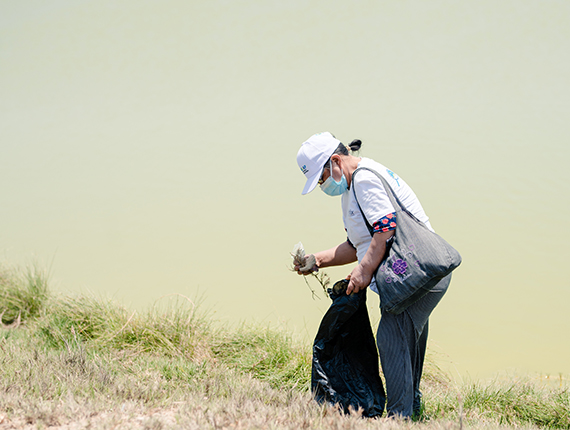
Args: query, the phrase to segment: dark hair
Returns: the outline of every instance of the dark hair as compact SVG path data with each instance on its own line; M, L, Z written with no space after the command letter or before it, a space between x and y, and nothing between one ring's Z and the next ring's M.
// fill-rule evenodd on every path
M358 139L354 139L349 145L350 150L353 152L359 151L362 145L362 141Z
M338 147L336 149L331 156L337 154L348 156L349 152L347 148L343 143L339 143ZM359 151L362 145L362 141L358 139L354 139L349 145L350 151L353 152ZM323 169L327 167L330 163L330 157L325 164L323 168Z

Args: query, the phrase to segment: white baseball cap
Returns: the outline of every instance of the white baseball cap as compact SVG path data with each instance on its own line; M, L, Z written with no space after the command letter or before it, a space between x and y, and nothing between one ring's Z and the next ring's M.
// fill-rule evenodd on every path
M323 172L324 165L333 154L341 142L328 132L322 132L312 136L306 141L302 145L297 155L297 162L301 170L307 178L302 194L304 195L312 191L316 186Z

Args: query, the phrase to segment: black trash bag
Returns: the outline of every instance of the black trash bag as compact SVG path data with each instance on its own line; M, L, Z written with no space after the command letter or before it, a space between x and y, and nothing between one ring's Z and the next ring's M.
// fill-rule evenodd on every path
M322 320L313 345L313 353L311 383L311 390L316 401L321 404L325 402L341 405L345 413L349 413L349 405L356 409L363 408L363 417L378 417L382 415L386 398L384 388L379 375L379 359L366 305L366 290L346 296L347 280L343 280L334 284L333 288L327 290L333 302Z

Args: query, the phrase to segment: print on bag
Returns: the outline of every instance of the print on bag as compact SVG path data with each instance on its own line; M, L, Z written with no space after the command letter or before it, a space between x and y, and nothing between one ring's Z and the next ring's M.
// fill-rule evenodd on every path
M398 258L394 255L381 263L379 270L384 273L384 280L386 283L403 282L413 274L411 273L406 274L408 267L408 262L401 258ZM413 252L416 247L412 243L408 247L409 251L405 252L405 256L411 264L416 264L419 268L419 262L416 258L415 260Z
M393 263L392 268L393 272L398 275L403 275L405 272L407 268L407 264L404 260L400 259L398 259Z

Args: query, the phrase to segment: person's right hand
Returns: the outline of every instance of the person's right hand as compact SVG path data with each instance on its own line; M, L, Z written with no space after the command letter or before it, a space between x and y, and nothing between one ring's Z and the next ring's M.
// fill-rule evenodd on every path
M308 275L319 270L317 264L314 254L310 254L305 257L304 263L302 265L298 264L295 264L294 269L300 275Z

